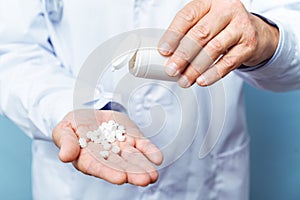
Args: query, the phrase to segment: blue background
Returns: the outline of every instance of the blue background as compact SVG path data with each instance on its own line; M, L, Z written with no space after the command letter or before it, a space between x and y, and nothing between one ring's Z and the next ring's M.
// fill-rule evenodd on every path
M249 86L245 86L245 92L249 134L251 135L251 200L300 200L300 95L300 91L284 93L275 93L257 90ZM31 171L30 167L31 157L31 144L30 139L23 134L15 125L0 115L0 132L2 139L0 147L0 156L1 160L0 167L0 199L10 200L28 200L32 198L31 193Z

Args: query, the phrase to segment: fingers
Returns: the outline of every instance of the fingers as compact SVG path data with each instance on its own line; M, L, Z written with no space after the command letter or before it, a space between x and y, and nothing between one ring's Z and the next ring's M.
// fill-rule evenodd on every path
M128 182L140 185L143 186L147 185L150 183L154 183L158 178L158 174L154 167L153 167L151 162L139 151L135 148L129 145L123 144L121 145L122 150L120 155L125 161L126 159L126 169L128 176Z
M194 40L192 40L186 36L182 38L179 45L173 54L168 60L166 64L165 71L169 76L177 76L178 74L183 72L185 68L194 58L196 54L200 51L202 47L197 44Z
M241 1L228 1L224 2L217 0L198 1L194 0L188 4L178 13L161 39L159 46L159 50L163 55L170 56L165 69L166 73L170 76L175 76L181 74L178 84L182 87L190 87L196 81L200 86L210 85L241 65L242 63L248 65L256 65L266 60L272 56L276 49L278 41L278 31L276 27L271 26L260 19L250 14Z
M149 161L137 150L133 147L129 145L123 144L122 150L120 155L118 154L111 153L107 159L104 159L99 153L101 146L93 143L89 143L88 148L82 150L78 159L72 163L77 169L86 174L94 176L105 180L111 183L116 184L130 183L136 185L141 186L145 186L156 181L158 177L157 171L153 167Z
M234 32L234 28L230 25L227 27L212 39L207 44L194 59L184 72L178 82L180 86L185 88L191 86L201 74L205 72L214 62L216 60L222 55L229 49L233 46L239 42L241 36L241 32ZM240 51L243 52L244 50Z
M245 53L242 57L240 54L244 49L243 45L239 45L234 47L227 53L212 67L206 71L199 77L198 76L197 81L198 85L202 86L206 86L210 85L214 83L222 78L230 72L238 67L242 64L242 60L244 60L247 55Z
M208 13L202 17L200 21L196 24L189 30L184 38L180 41L179 45L169 60L166 65L166 73L171 76L175 76L179 73L184 71L186 67L194 58L207 43L216 35L227 26L230 21L230 16L223 17L223 16L216 14L217 10L215 10ZM211 23L215 21L218 23Z
M54 130L52 135L54 143L60 148L59 157L61 161L66 162L70 162L74 160L78 157L80 150L80 148L78 144L78 139L72 128L71 124L67 122L61 122Z
M216 35L220 32L228 25L231 20L231 16L229 15L221 15L219 14L223 11L219 9L221 8L215 8L217 9L213 9L199 20L191 29L187 32L186 37L194 41L199 45L197 46L203 47Z
M181 39L196 22L203 16L208 12L209 8L210 1L206 1L194 0L188 4L180 11L177 14L171 23L168 29L164 34L161 39L159 43L159 48L158 48L161 54L166 55L170 55L175 50Z
M133 127L126 130L127 133L125 134L127 135L126 140L126 144L133 146L143 154L148 160L157 165L159 165L161 164L163 160L163 156L160 150L149 140L143 136L137 127Z
M178 85L183 88L187 88L194 84L195 81L197 77L199 77L201 74L193 68L191 64L180 77L178 81Z
M135 143L135 147L141 152L152 162L157 165L159 165L161 164L163 160L163 156L161 152L152 142L145 138L140 138L142 139L137 139Z
M76 159L73 163L74 167L85 174L94 176L105 180L113 184L123 184L127 182L127 178L126 171L120 167L120 165L116 162L111 162L105 159L99 155L99 152L89 152L87 148L81 151L80 155L77 160ZM91 145L89 142L89 146Z

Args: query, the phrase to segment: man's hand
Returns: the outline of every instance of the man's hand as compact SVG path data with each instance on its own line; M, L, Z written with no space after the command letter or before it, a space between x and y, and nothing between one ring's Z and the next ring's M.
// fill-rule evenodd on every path
M153 166L153 163L157 165L161 164L163 159L162 155L159 149L143 136L131 120L124 114L118 112L112 111L86 110L75 110L77 111L70 112L56 127L53 132L53 142L60 148L59 157L63 162L72 162L75 167L80 171L86 174L94 176L115 184L129 183L140 186L145 186L156 181L158 178L158 174L156 170ZM110 120L113 120L120 124L124 125L126 129L126 141L118 143L121 149L120 154L111 154L106 160L98 153L102 150L100 145L89 141L86 148L80 149L78 142L78 137L84 137L87 132L96 130L102 122L106 122Z
M205 86L210 85L222 78L231 71L237 68L242 64L249 66L253 66L261 63L271 58L275 51L279 40L279 32L277 28L267 23L258 17L248 12L239 0L194 0L188 4L176 15L168 29L161 39L159 46L160 53L167 56L171 55L166 67L166 73L171 76L175 76L181 72L182 75L178 82L181 87L189 87L196 81L201 86Z

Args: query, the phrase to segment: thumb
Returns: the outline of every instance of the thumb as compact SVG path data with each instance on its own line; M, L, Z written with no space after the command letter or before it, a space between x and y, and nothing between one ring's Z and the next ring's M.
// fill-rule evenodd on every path
M75 160L78 156L80 152L80 148L78 144L78 139L75 133L72 128L71 124L67 122L62 122L57 126L55 128L52 134L53 140L57 147L60 148L59 157L62 162L71 162Z

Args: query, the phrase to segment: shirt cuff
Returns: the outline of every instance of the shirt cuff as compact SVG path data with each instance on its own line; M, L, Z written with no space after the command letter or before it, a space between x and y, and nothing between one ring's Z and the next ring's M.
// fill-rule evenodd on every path
M126 111L125 107L120 104L116 102L110 101L112 102L108 102L105 106L100 109L101 110L111 110L124 113L127 114L127 109Z

